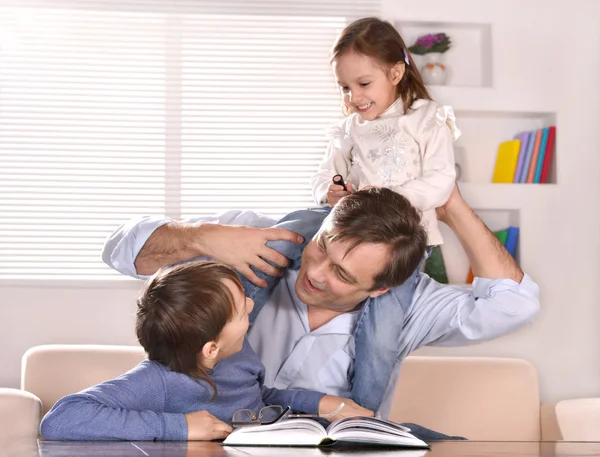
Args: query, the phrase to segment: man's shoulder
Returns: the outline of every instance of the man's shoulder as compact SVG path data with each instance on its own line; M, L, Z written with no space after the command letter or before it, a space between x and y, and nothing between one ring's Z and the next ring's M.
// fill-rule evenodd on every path
M274 218L252 210L242 209L236 209L234 210L230 210L219 213L214 217L215 222L227 225L244 225L259 228L269 228L277 222Z

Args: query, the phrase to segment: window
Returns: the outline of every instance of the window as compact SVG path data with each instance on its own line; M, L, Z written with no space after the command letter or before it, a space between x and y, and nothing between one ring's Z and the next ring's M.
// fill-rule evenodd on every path
M232 208L248 208L275 216L312 204L308 182L324 152L326 127L341 117L340 102L327 60L330 47L340 30L354 18L379 14L380 0L230 1L176 0L20 0L17 7L0 2L0 279L117 277L99 258L104 239L122 222L139 214L165 214L174 218L205 215Z

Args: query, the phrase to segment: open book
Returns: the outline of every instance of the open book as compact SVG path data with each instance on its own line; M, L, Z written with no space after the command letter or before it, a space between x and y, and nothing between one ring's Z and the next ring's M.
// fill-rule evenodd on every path
M235 430L221 443L225 446L323 446L339 443L349 443L429 449L426 443L410 434L409 429L396 423L379 418L357 416L344 418L331 423L326 429L318 422L312 419L297 418L284 420L266 425L250 425Z

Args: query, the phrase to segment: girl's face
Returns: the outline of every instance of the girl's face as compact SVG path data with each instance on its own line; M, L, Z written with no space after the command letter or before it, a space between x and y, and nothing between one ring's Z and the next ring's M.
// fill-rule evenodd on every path
M399 62L388 71L375 59L352 51L338 57L332 64L333 71L342 96L343 102L350 112L356 112L365 120L373 120L379 117L397 98L397 86L404 74L405 68L404 62Z
M245 296L243 292L235 283L229 280L224 281L233 296L235 312L231 319L223 328L217 339L217 344L219 348L218 359L222 360L242 350L245 335L249 327L249 315L253 308L254 304L253 300Z

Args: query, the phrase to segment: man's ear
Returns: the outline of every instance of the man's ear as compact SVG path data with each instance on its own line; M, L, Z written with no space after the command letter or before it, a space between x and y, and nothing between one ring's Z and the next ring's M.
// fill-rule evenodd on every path
M371 298L375 298L385 293L391 289L389 288L379 288L381 289L376 289L376 290L371 292L369 295Z
M401 61L402 62L398 62L391 68L390 73L391 80L394 85L398 85L399 83L402 79L406 70L406 66L405 62Z

